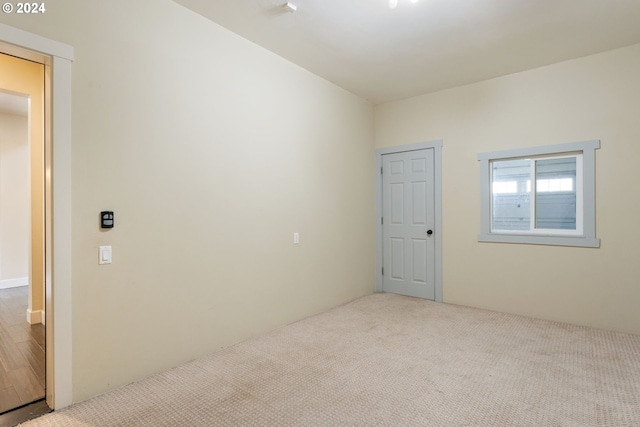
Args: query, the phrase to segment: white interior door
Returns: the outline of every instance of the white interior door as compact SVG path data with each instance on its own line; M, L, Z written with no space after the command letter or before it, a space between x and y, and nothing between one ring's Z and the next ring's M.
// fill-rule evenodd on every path
M434 235L438 230L434 229L435 202L434 157L433 149L423 149L383 155L382 218L383 253L383 291L428 299L435 300L435 240Z

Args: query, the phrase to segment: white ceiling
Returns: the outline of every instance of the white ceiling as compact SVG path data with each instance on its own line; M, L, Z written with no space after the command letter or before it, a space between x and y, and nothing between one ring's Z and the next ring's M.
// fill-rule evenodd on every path
M525 70L640 42L640 0L420 0L415 4L407 0L400 0L397 9L389 9L387 0L290 0L298 7L295 13L287 12L283 7L285 0L174 0L251 41L352 92L376 103L406 98Z
M4 113L24 116L28 116L28 99L29 98L17 95L14 95L0 91L0 113Z

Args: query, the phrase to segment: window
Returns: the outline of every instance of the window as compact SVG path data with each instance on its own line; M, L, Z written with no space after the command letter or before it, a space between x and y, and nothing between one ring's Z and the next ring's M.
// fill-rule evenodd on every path
M522 243L573 246L599 247L600 242L595 236L595 150L601 146L598 140L557 145L484 153L478 154L481 170L482 212L480 242Z
M492 185L491 204L491 231L495 233L522 230L532 233L569 234L582 234L581 214L583 201L577 195L576 182L582 182L582 153L561 156L515 159L498 159L489 161Z

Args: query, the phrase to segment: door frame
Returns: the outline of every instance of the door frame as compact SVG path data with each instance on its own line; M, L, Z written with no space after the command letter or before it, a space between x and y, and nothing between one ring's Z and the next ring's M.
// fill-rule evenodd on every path
M383 292L383 279L382 275L383 261L383 236L382 232L383 228L382 222L383 202L383 188L382 175L383 155L426 149L434 149L434 185L435 189L434 196L434 206L435 216L434 220L435 258L434 262L435 272L435 302L443 302L442 279L442 162L442 148L443 144L442 140L436 140L434 141L417 143L390 147L386 147L377 149L375 154L376 158L376 213L376 292Z
M21 58L45 64L45 236L47 242L45 249L45 296L46 342L46 400L50 408L59 409L72 404L72 284L71 265L72 234L71 211L71 66L75 52L71 46L0 23L0 51Z

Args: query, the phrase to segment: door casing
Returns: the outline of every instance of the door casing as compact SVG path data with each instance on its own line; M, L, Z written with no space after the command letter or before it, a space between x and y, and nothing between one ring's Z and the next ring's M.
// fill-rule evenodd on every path
M46 373L47 403L51 408L60 409L72 403L72 338L71 235L72 231L71 216L71 65L75 51L71 46L0 23L0 51L21 58L45 64L45 205L46 228L45 269L45 310L47 330Z
M376 183L376 292L383 292L383 278L382 274L383 262L383 228L381 219L383 210L383 189L382 176L381 172L383 163L383 155L425 149L434 149L434 175L435 197L434 215L435 261L434 267L435 281L435 302L443 302L442 279L442 159L442 140L436 140L434 141L382 148L376 150L376 170L375 168Z

